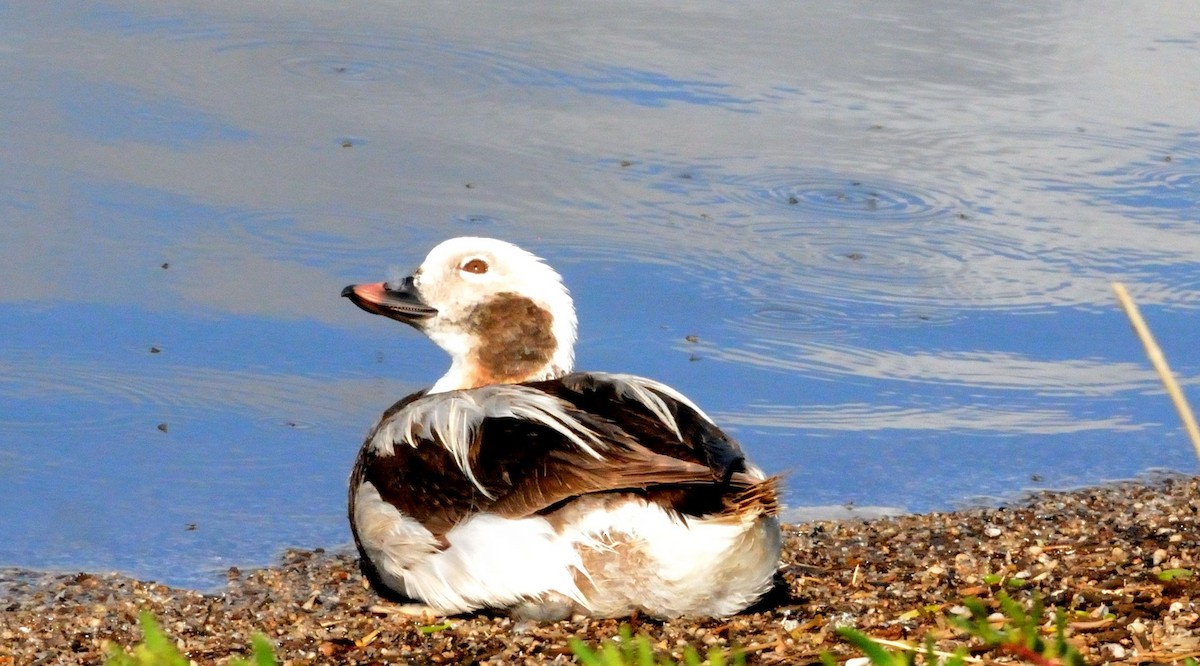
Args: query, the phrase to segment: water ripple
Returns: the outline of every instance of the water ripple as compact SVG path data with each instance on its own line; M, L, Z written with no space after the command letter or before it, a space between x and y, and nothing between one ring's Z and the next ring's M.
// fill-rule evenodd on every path
M241 211L231 213L225 219L230 226L238 228L247 235L261 239L270 251L267 256L275 254L282 258L294 258L324 263L334 260L358 261L374 255L373 249L354 242L354 238L333 229L360 227L385 227L394 224L394 220L385 217L322 211L290 214L278 211Z
M701 279L723 274L727 286L767 308L844 310L847 304L887 305L891 312L879 311L878 323L951 321L962 307L1041 311L1058 304L1084 301L1078 280L1045 256L1045 249L1029 242L1025 227L978 210L957 195L932 186L875 175L833 174L806 169L756 165L754 160L727 159L715 164L686 165L665 160L602 162L596 166L611 170L645 192L637 213L618 221L611 235L622 247L612 249L627 256L661 255L662 245L673 248L668 259Z
M950 197L932 190L876 178L853 179L829 174L814 174L779 172L774 171L755 175L723 177L713 182L713 189L719 200L736 205L742 204L752 207L771 206L782 209L794 208L796 214L820 216L825 219L868 219L878 222L911 222L950 215L955 207Z
M939 409L866 403L849 403L838 405L756 405L746 410L713 414L718 422L732 426L776 428L807 431L823 430L863 432L890 430L929 430L966 433L983 431L1014 435L1055 435L1097 430L1126 432L1140 430L1146 427L1131 422L1127 417L1117 416L1099 419L1082 419L1065 410L1036 408L1014 410L995 407L969 406L955 406Z
M844 328L850 315L847 310L819 305L809 306L801 306L784 302L768 302L754 308L747 318L727 322L735 326L760 332L801 332L810 333L834 330Z
M403 27L388 33L351 29L324 29L283 21L252 18L244 20L158 19L112 12L95 20L96 25L142 36L155 35L169 40L216 42L215 52L258 51L267 54L283 72L311 79L359 84L384 82L404 85L410 91L427 85L440 99L450 95L463 99L478 98L498 86L568 89L580 95L608 97L641 106L660 107L675 103L720 107L737 111L749 111L757 100L734 94L732 85L698 76L683 77L664 71L589 61L556 40L541 43L535 52L527 42L508 42L482 47Z
M402 80L405 75L404 67L400 64L388 62L378 59L369 59L344 55L322 54L284 57L279 60L281 68L290 73L309 78L332 78L353 81L365 81ZM336 43L324 43L319 48L328 49L340 48ZM368 50L363 45L356 45L353 50Z
M1136 363L1068 359L1038 360L1019 354L1003 352L903 352L813 341L802 343L786 341L753 341L735 346L722 346L701 340L687 347L688 352L700 354L707 358L790 372L802 376L816 378L847 376L884 380L1015 391L1037 391L1043 395L1072 396L1113 396L1124 392L1149 390L1157 387L1158 379L1154 372Z
M865 329L881 327L889 329L951 325L963 317L954 309L913 307L909 308L878 307L872 308L863 303L851 308L835 302L798 304L781 299L755 300L756 306L745 318L725 320L736 330L749 336L764 336L773 337L779 334L812 333L837 333L842 340L852 340L860 336Z
M1112 183L1101 186L1085 186L1081 189L1100 201L1121 206L1126 214L1142 219L1162 220L1164 216L1193 224L1200 207L1200 144L1193 140L1190 144L1181 145L1174 151L1151 161L1137 161L1119 169L1105 171L1097 174Z
M51 409L42 415L28 414L19 418L0 417L0 431L29 432L47 428L57 432L113 432L169 414L240 413L291 428L311 428L317 423L344 419L346 405L372 405L380 394L403 395L414 387L373 379L337 379L174 365L141 372L127 368L87 362L62 363L20 358L14 361L0 361L0 394L6 401L67 402L70 406L64 410Z

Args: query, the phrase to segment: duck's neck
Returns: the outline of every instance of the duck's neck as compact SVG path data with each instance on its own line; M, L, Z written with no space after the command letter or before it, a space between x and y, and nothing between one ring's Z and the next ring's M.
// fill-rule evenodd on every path
M530 362L512 362L500 365L481 363L475 360L455 358L447 372L429 389L428 393L435 393L498 384L510 384L559 378L571 371L570 364L564 367L557 364L552 359L538 364Z
M557 316L552 314L552 310L522 295L507 292L495 295L467 311L462 318L443 328L425 330L428 335L451 356L452 363L448 372L431 387L431 392L466 389L495 384L508 384L557 378L571 371L574 359L573 348L576 335L576 321L573 308L565 292L559 295L566 301L558 306L561 311Z
M472 388L494 384L507 384L555 378L569 372L573 363L573 347L575 335L575 322L572 309L569 317L557 320L548 308L539 305L527 297L510 293L501 293L474 307L443 336L431 331L431 337L453 358L450 370L431 388L432 392Z

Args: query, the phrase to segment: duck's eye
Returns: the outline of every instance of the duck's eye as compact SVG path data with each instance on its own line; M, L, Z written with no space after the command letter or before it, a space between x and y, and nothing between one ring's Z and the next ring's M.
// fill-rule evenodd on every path
M489 266L484 260L477 258L473 258L462 265L461 270L465 272L476 274L484 274L489 270Z

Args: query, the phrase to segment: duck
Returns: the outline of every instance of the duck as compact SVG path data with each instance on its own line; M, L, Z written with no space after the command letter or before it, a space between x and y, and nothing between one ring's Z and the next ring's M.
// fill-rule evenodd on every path
M573 371L577 321L573 300L560 275L539 257L511 243L493 238L457 237L438 243L408 278L346 286L341 294L366 312L392 319L419 330L450 356L450 368L427 389L410 394L386 409L363 443L350 475L348 514L361 569L375 591L388 600L408 600L438 617L489 611L521 619L550 621L572 617L726 617L751 607L773 588L781 551L778 481L747 460L742 447L686 396L661 382L631 374Z

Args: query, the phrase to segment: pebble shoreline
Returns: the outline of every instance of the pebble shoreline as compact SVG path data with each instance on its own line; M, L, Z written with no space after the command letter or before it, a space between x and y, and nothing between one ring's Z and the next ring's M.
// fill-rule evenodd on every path
M835 627L848 624L876 638L916 642L929 632L943 649L962 643L962 637L945 622L947 613L961 612L961 599L972 595L994 606L996 592L1005 590L1020 601L1038 593L1048 606L1069 610L1068 636L1089 663L1172 663L1200 653L1200 478L1172 476L1066 492L1039 493L1006 507L878 518L812 522L786 526L781 589L753 612L719 620L574 620L538 624L485 615L445 618L408 617L367 590L351 553L291 550L276 567L230 572L228 587L213 595L169 587L116 574L54 574L0 569L0 665L103 664L106 641L130 647L141 639L136 617L143 610L151 612L194 664L219 664L248 652L251 636L260 631L275 645L279 664L574 663L567 641L572 635L593 643L615 635L623 621L648 636L658 649L679 656L683 646L742 648L749 664L813 664L825 650L842 660L859 654L835 635Z

